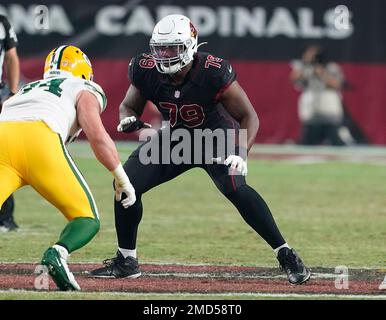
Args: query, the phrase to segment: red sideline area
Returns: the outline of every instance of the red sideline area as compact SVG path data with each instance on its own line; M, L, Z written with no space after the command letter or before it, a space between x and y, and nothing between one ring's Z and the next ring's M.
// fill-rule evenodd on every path
M261 125L256 142L263 143L283 143L296 140L300 131L300 125L297 115L297 98L299 93L294 90L288 79L290 68L288 62L259 62L231 61L238 74L238 79L250 98L261 120ZM378 144L386 144L386 91L384 87L386 82L386 65L356 64L347 63L342 66L350 86L344 93L345 104L353 119L368 138L371 143ZM117 133L115 129L118 121L118 107L128 87L127 71L129 56L127 60L92 59L96 81L104 88L108 99L108 108L103 115L103 120L109 132L114 139L127 139L125 135ZM29 80L34 80L42 76L43 64L43 59L24 58L21 63L23 75ZM153 107L147 107L143 118L148 122L158 122L159 116Z
M70 267L83 291L104 292L153 293L157 294L164 293L178 294L189 293L213 294L222 293L233 295L240 293L260 294L264 293L275 294L306 294L369 295L384 295L383 291L378 288L384 276L382 269L355 269L350 271L349 285L343 288L339 279L332 268L313 268L311 278L306 284L299 286L289 285L285 275L277 268L270 268L239 266L227 266L205 265L200 266L186 265L179 265L145 264L141 265L143 275L136 279L102 279L90 278L86 272L100 266L99 264L70 264ZM37 264L15 263L0 264L0 290L20 289L25 290L37 290L44 283L41 269L36 269ZM48 290L58 290L51 279Z

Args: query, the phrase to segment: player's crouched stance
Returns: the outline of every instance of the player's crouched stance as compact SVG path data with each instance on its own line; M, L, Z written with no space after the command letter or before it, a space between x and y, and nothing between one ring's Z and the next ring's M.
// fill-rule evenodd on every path
M106 107L106 99L102 88L92 81L93 74L91 64L87 57L80 49L73 46L61 46L50 52L46 59L44 71L44 79L27 84L14 96L5 102L0 118L0 205L15 191L25 185L30 185L39 193L63 213L69 222L64 229L55 245L47 249L40 263L47 267L49 273L60 290L81 290L66 262L69 254L87 244L99 231L100 225L97 208L92 195L86 182L66 149L65 144L74 140L83 128L97 159L115 176L116 200L120 201L123 192L127 196L121 203L126 209L136 201L135 192L120 162L115 145L107 133L101 121L100 114Z
M235 71L227 61L204 52L198 52L198 33L188 17L180 15L169 15L158 22L154 29L150 43L151 54L143 54L133 58L129 65L129 76L131 84L123 101L120 106L120 118L119 131L130 132L148 126L139 120L147 101L154 102L164 119L169 121L171 131L181 128L188 133L191 139L196 139L192 130L236 130L241 129L247 132L247 150L251 148L254 143L259 124L258 118L254 109L246 94L237 81ZM142 217L142 195L151 189L178 176L195 167L199 167L205 170L221 193L232 203L249 226L266 241L276 254L281 267L286 273L290 284L302 284L310 278L310 272L297 254L286 242L281 234L267 205L261 196L246 183L247 165L246 158L237 151L228 150L224 159L218 163L199 162L181 163L166 162L145 164L140 160L143 144L133 152L125 163L124 168L136 191L137 202L126 210L116 201L114 205L115 220L118 242L118 249L116 257L104 261L104 266L90 272L90 276L100 278L134 278L141 274L137 258L136 244L138 227ZM162 150L163 154L176 142L161 138L157 150ZM209 154L205 148L194 149L194 158L203 159ZM238 170L240 174L230 174L228 166L232 169L232 173Z

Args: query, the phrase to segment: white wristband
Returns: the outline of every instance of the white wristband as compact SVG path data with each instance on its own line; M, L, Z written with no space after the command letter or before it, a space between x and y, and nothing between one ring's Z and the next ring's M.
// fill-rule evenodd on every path
M117 168L110 172L113 174L113 175L117 182L121 183L128 182L129 180L125 171L121 163L116 167Z

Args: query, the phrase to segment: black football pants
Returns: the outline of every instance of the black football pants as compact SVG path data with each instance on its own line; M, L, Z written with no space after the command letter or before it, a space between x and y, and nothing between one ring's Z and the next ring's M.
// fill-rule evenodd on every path
M178 176L188 170L195 167L200 167L206 171L217 187L224 195L228 199L233 203L243 218L273 249L286 243L277 227L272 215L267 205L260 195L253 189L247 185L244 177L240 175L229 175L228 168L224 164L194 165L182 164L178 165L172 164L142 164L139 158L140 146L128 159L124 164L124 168L128 176L136 191L137 200L135 204L126 209L122 206L120 202L115 201L114 207L115 211L115 223L119 247L127 249L136 249L136 243L138 226L141 220L143 210L141 196L147 191L157 186ZM169 201L173 201L173 195L170 195Z

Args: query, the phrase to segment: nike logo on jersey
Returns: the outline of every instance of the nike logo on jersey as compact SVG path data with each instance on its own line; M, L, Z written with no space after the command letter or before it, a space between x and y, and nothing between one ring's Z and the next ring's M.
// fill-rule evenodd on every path
M232 66L230 65L228 69L231 74L232 71Z

